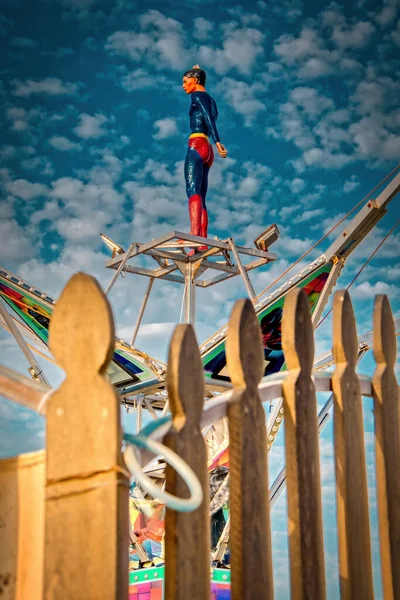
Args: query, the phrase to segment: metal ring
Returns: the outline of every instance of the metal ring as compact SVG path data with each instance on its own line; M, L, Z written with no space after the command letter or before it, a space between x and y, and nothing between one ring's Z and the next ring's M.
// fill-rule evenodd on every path
M160 499L168 508L181 512L188 512L196 510L201 504L203 497L203 491L199 480L191 468L174 452L161 443L139 434L134 436L129 436L125 434L124 438L130 442L124 453L124 458L134 480L146 491L154 498ZM167 463L171 465L182 478L185 482L190 492L190 497L187 499L179 498L169 493L164 491L157 485L143 471L136 455L136 449L145 449L157 455L162 455Z

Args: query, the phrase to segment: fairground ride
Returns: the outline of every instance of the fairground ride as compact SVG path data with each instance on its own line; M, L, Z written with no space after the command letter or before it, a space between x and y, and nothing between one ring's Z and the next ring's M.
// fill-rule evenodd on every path
M113 254L104 266L115 271L106 291L109 295L121 276L131 275L148 277L148 282L130 341L116 340L113 359L107 375L118 391L122 405L135 412L137 432L142 430L143 411L147 410L155 422L168 415L168 398L166 386L166 365L136 348L135 344L153 287L157 279L183 285L181 321L195 324L196 290L216 285L237 276L241 277L248 295L252 301L259 321L263 340L265 364L264 381L270 381L285 368L281 342L282 310L286 294L295 287L303 288L307 293L313 325L316 329L330 313L323 314L329 298L351 254L368 236L387 212L389 204L400 191L399 164L391 173L260 294L256 295L249 273L275 260L277 255L269 250L279 237L279 231L275 224L260 234L251 248L239 245L232 239L206 239L175 231L146 243L133 242L126 251L104 234L101 238ZM44 370L38 366L34 353L55 364L48 348L48 330L56 300L4 268L0 268L0 324L13 335L29 363L29 371L33 379L49 386ZM143 486L133 484L131 499L131 559L132 581L139 586L160 578L163 561L164 504L159 500L151 499ZM212 530L212 561L215 566L227 568L229 562L229 512L227 503L229 496L229 445L226 422L222 420L206 427L203 432L209 448ZM231 387L225 354L226 325L200 345L208 401ZM268 451L274 442L283 419L282 399L276 399L270 409L267 420ZM339 232L326 251L295 273L294 267L303 265L307 256L346 221L346 227ZM144 473L156 481L163 482L165 463L160 456L143 465ZM285 471L284 467L270 489L270 501L273 506L285 487ZM362 271L397 227L398 221L387 233L355 275L348 287L352 286ZM370 333L359 337L359 361L370 348ZM229 582L229 573L215 568L213 583L223 586ZM330 397L319 414L320 431L328 420L332 401ZM333 358L328 355L316 360L314 368L321 371L330 367ZM207 243L209 249L189 256L187 251ZM397 319L395 328L398 333L400 323ZM375 199L371 196L380 190Z

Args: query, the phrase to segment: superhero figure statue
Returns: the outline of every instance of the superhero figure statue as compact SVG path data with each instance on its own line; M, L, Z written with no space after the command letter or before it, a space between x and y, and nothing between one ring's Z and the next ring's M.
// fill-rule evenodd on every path
M191 229L190 234L207 238L208 217L206 205L206 197L208 185L208 174L214 159L214 153L209 137L214 141L219 153L224 159L227 155L227 151L220 141L216 125L218 114L217 106L214 100L205 90L206 74L198 65L184 73L182 86L186 93L191 95L191 104L189 113L191 133L189 138L187 154L184 168L187 194L188 198ZM207 250L207 246L201 246L196 249L200 251ZM188 255L193 255L196 250L191 250Z

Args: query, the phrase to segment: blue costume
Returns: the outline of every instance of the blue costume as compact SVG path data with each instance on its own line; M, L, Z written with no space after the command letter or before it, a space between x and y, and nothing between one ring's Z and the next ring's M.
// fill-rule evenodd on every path
M213 98L205 91L196 91L191 94L191 104L189 112L191 134L189 138L187 154L184 168L187 194L189 202L189 210L191 225L191 234L200 236L207 237L208 217L206 206L206 197L208 185L208 174L214 159L213 149L208 136L216 143L220 141L216 125L218 114L217 106ZM201 247L198 249L206 249Z

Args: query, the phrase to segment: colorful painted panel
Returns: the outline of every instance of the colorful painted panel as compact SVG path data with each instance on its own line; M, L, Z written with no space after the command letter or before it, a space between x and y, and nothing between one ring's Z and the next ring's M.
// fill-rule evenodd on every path
M48 343L48 331L52 309L38 299L35 299L26 293L20 288L0 278L0 296L12 309L18 315L39 338L39 339L47 345Z
M26 290L19 283L13 283L8 279L0 275L0 296L7 304L29 328L44 344L48 345L48 333L53 307L49 305L54 302L49 296L49 303L35 297L31 287L26 284L30 291ZM158 381L154 373L132 355L129 350L118 347L114 353L112 362L107 370L111 382L118 387L128 387L133 391L145 384L154 383Z
M138 571L130 571L129 600L162 600L164 592L164 567L156 568L142 569ZM211 585L211 600L230 600L230 585L231 575L229 569L214 569L212 574Z
M281 325L285 295L262 310L257 314L261 329L264 348L265 369L264 376L278 372L284 367L284 359L281 341ZM221 341L218 345L208 351L203 357L203 365L206 372L206 376L212 379L229 381L229 375L226 363L225 346L225 341ZM308 278L298 285L306 291L308 296L311 315L317 304L321 293L324 288L332 268L332 263L328 263L319 269Z

